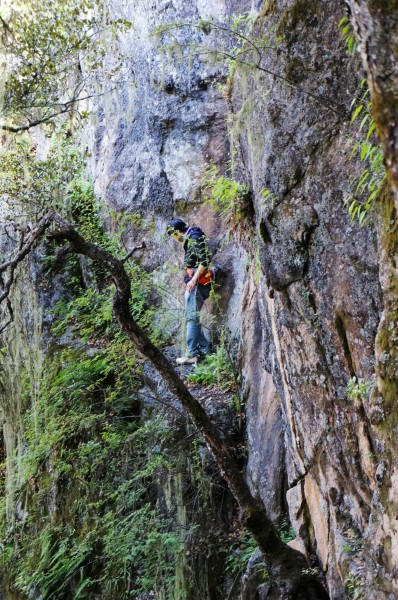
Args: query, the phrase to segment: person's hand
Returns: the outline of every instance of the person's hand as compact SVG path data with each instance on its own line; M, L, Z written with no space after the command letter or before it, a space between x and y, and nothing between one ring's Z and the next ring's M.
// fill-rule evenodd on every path
M191 293L196 286L197 283L195 279L191 279L187 284L186 288L189 293Z

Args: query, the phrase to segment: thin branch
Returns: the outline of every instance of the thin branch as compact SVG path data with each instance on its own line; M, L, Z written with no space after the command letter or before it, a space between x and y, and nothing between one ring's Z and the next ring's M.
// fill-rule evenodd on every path
M347 118L348 114L342 105L328 98L322 97L308 91L301 86L281 75L271 70L261 66L262 54L258 46L244 35L217 24L210 22L214 29L224 31L241 39L249 44L257 54L257 62L251 63L239 59L239 55L247 52L244 49L241 54L233 55L226 51L209 49L199 53L203 55L208 54L218 55L233 61L239 64L254 68L266 73L282 81L292 88L310 97L330 110L341 117ZM175 28L192 27L201 30L201 25L193 23L182 23L172 26ZM179 46L184 47L184 44L174 38ZM276 50L273 46L269 45L267 49ZM170 34L171 29L166 32Z
M46 117L42 117L30 122L26 125L16 126L15 127L4 124L0 124L0 129L13 133L17 133L23 131L27 131L31 128L50 121L54 118L62 114L75 110L72 105L95 97L96 98L100 97L115 90L117 88L112 88L98 94L90 94L82 98L76 97L64 103L57 104L61 109L52 113ZM51 106L58 106L55 103Z
M49 211L36 225L31 231L29 236L14 258L0 266L0 274L8 270L9 272L8 278L4 284L2 293L0 295L0 302L7 298L8 298L13 282L14 284L15 270L18 264L28 255L36 241L39 239L52 223L54 219L53 211Z
M343 106L329 99L312 93L283 76L264 67L236 59L235 56L225 52L219 51L215 51L225 57L235 61L241 65L247 66L261 71L282 81L290 87L310 97L339 116L345 118L348 116L347 110L346 112Z
M65 109L54 113L47 117L40 118L25 125L21 126L15 126L17 127L9 126L4 124L0 124L0 129L13 133L17 133L23 131L27 131L31 128L50 121L58 115L66 113L69 109Z
M131 250L129 252L124 258L120 259L121 264L122 263L125 263L133 254L135 251L146 248L146 244L144 240L141 245L135 247Z
M261 63L262 57L260 50L256 44L248 38L242 34L237 31L234 31L226 27L224 27L220 25L216 25L215 29L219 30L224 31L235 36L239 38L250 45L256 51L258 58L258 63L257 61L258 66ZM269 45L269 49L275 50L275 48Z

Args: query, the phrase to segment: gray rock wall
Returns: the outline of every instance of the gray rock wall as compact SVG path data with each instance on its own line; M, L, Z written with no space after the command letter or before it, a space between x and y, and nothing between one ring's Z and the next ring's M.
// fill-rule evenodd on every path
M358 68L353 59L349 62L338 33L338 22L343 14L343 2L300 2L266 3L254 27L257 36L275 29L281 40L278 51L263 53L262 67L294 82L300 89L259 70L238 69L234 78L232 101L235 120L234 144L241 149L247 176L254 191L256 230L262 274L259 290L261 317L266 326L262 346L267 367L273 376L284 414L288 483L287 497L292 522L311 553L314 549L325 573L332 598L344 598L352 585L367 598L392 597L385 586L375 581L377 554L371 549L373 541L368 525L378 514L376 471L379 458L375 429L377 408L364 399L347 398L347 383L353 377L371 380L374 374L374 343L382 307L378 270L377 216L373 217L364 229L351 222L341 201L350 188L350 180L362 167L350 160L346 147L346 137L350 132L346 110L358 84L354 76ZM265 187L274 195L265 203L261 192ZM263 399L269 395L266 386L262 391ZM305 92L321 97L318 101Z
M217 327L229 329L236 360L241 368L246 405L247 479L277 521L286 511L308 555L318 559L333 600L348 598L352 587L369 600L395 598L397 587L388 528L373 528L395 491L394 481L385 495L379 499L377 481L383 477L382 448L375 429L383 414L375 399L347 398L347 385L352 376L370 381L374 373L374 342L382 309L376 212L364 229L351 222L342 201L361 166L350 159L345 136L351 132L347 110L361 77L356 59L348 57L337 29L345 6L340 0L289 0L246 3L135 0L127 4L111 1L112 14L131 20L133 28L120 34L118 44L126 56L122 85L95 100L82 139L107 227L115 231L124 215L136 217L123 235L127 250L145 237L147 249L139 258L148 271L160 267L159 282L172 298L174 320L167 326L178 331L182 307L181 248L163 235L168 218L178 215L202 226L217 250L216 259L227 273L217 313ZM249 9L258 12L253 31L255 35L270 34L276 46L262 53L261 70L237 65L225 98L216 83L226 81L225 67L213 61L201 61L185 47L190 41L216 45L218 33L180 30L181 50L161 48L162 40L151 32L161 24L240 13ZM241 223L240 236L227 237L228 224L212 212L202 188L202 178L206 164L213 162L225 169L232 151L237 151L239 167L252 191L254 218ZM42 327L37 297L33 294L29 305L37 317L32 330ZM15 426L8 438L10 454L17 445ZM271 192L265 200L263 190ZM208 319L210 330L216 326Z
M230 83L229 110L233 113L227 138L227 102L213 83L224 76L222 67L172 52L167 57L155 47L158 42L149 36L150 29L166 21L203 18L227 13L232 8L219 3L180 5L171 2L149 9L141 3L113 9L134 22L135 28L124 41L132 57L134 96L125 91L119 99L96 106L97 126L92 131L92 168L98 192L108 209L138 213L153 224L148 251L142 261L151 269L169 259L178 265L178 249L161 237L167 218L177 214L202 225L210 237L218 242L217 260L229 271L229 282L223 300L224 324L241 344L239 353L247 401L248 479L276 519L288 504L291 520L310 553L315 552L326 575L332 598L343 598L350 579L359 577L357 585L375 587L372 571L363 572L360 565L372 559L365 553L367 525L373 511L377 446L370 424L376 409L360 399L348 400L346 390L350 377L372 379L374 368L374 341L382 307L378 273L377 225L374 217L364 229L351 222L342 201L350 186L350 180L362 168L349 159L345 136L350 133L347 111L360 79L358 62L347 55L337 27L344 10L343 2L303 1L259 4L253 32L259 36L271 31L278 39L275 49L263 51L261 67L276 74L238 66ZM247 224L245 239L222 245L225 226L202 201L201 178L207 162L227 165L229 142L241 158L241 167L254 195L255 225ZM355 556L349 548L353 535L362 539ZM383 591L369 592L366 598L382 597ZM262 192L266 187L272 195L265 201ZM181 289L176 275L171 287ZM135 231L137 239L146 233ZM237 13L247 7L235 6Z

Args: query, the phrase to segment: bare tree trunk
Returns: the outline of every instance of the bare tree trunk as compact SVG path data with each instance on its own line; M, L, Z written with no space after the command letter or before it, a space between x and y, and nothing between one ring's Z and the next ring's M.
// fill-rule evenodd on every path
M378 134L384 154L389 184L394 197L396 209L398 210L398 0L348 0L358 40L358 44L366 74L372 100L372 108Z
M372 391L371 403L382 401L384 416L381 425L374 424L378 439L384 444L385 450L380 456L385 474L378 484L378 491L383 509L377 511L372 518L371 532L375 549L385 546L395 547L398 538L395 527L398 507L394 486L398 470L396 462L398 447L396 435L392 434L396 426L396 405L398 394L398 349L396 337L398 317L398 120L398 0L348 0L358 40L358 45L366 74L372 102L372 111L383 153L387 175L388 189L379 196L380 228L379 244L380 260L380 279L383 291L384 310L379 324L375 344L375 384ZM391 564L385 569L380 570L380 589L389 589L392 594L397 593L398 585L396 574L396 558L387 549L383 558L375 552L374 563Z
M382 395L387 419L395 413L398 393L398 350L395 337L398 318L398 131L398 0L348 0L356 32L359 48L366 73L372 101L372 111L376 126L376 130L382 147L386 169L389 192L381 194L380 201L381 206L380 265L380 278L383 290L384 309L376 340L376 384L373 391L373 396ZM394 442L389 444L393 453Z
M213 454L222 475L240 507L245 525L255 539L264 555L270 579L285 600L326 600L328 595L320 581L315 577L304 572L308 566L303 555L290 547L281 540L276 529L259 500L253 497L239 468L233 451L229 448L197 399L192 395L170 363L163 354L152 342L131 316L129 304L131 298L130 281L123 264L123 260L118 260L105 250L81 237L75 229L58 214L51 212L38 223L25 245L22 260L37 239L39 234L44 232L52 220L60 228L48 234L53 238L68 241L70 245L68 250L85 255L94 261L106 267L112 278L116 289L114 299L114 313L121 328L142 354L149 359L163 378L169 389L179 400L205 439ZM14 265L16 259L4 264Z

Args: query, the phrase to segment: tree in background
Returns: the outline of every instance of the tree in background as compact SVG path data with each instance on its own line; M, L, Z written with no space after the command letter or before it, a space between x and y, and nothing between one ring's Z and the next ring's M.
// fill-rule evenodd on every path
M20 132L40 124L51 123L58 115L73 114L84 117L84 101L93 96L106 93L117 85L123 58L114 45L118 30L130 27L130 23L121 19L112 19L104 6L91 0L59 0L55 3L50 0L31 0L27 3L13 2L12 9L2 8L0 14L1 36L1 64L3 87L0 91L2 104L2 118L0 128L10 132ZM113 47L112 58L109 57L109 49Z

